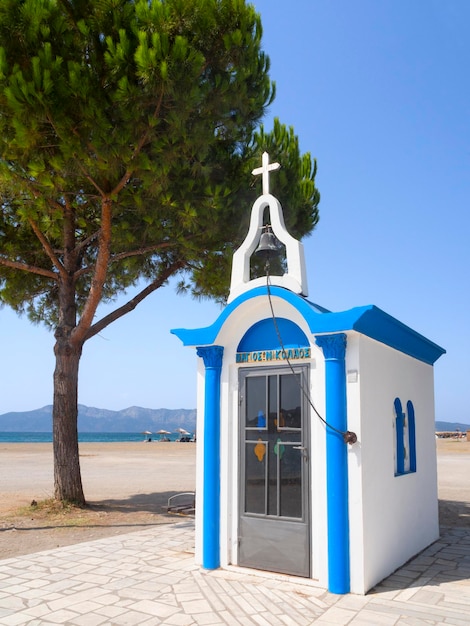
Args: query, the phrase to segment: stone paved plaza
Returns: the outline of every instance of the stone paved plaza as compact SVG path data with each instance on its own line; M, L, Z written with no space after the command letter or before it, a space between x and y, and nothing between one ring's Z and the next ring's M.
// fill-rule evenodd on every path
M170 626L210 625L307 626L311 624L366 626L408 626L441 625L468 626L470 622L470 533L467 529L443 528L439 540L365 596L335 595L297 578L268 574L257 574L238 568L227 570L204 571L194 564L194 522L190 519L146 530L0 561L0 622L1 626L20 625L147 625L162 624Z

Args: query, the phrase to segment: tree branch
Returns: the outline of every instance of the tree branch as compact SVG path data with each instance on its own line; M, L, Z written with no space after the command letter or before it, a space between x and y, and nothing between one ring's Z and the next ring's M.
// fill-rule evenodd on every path
M94 179L87 171L79 160L77 158L77 164L79 168L84 176L97 191L102 198L106 197L106 193L98 184Z
M94 233L76 245L76 250L79 252L86 247L94 240L99 237L101 230L101 228Z
M0 258L0 265L27 272L46 277L58 281L58 274L55 273L49 270L47 270L24 263L16 262L5 259Z
M117 184L111 192L110 195L113 196L118 195L118 194L125 186L127 184L133 173L133 169L127 169L125 173Z
M156 251L174 246L174 242L167 242L165 243L161 243L154 246L150 246L146 248L141 248L126 252L124 252L114 255L110 256L109 263L110 264L120 261L124 259L137 256L141 256L145 254L151 253ZM93 268L91 265L86 267L82 268L75 273L75 278L78 278L82 276L91 272Z
M133 174L134 170L128 167L125 173L110 194L112 196L117 195L126 185ZM147 143L151 129L148 127L143 134L140 139L136 146L134 151L131 157L131 163L141 151L144 145ZM159 114L163 100L163 89L162 89L153 114L153 117L156 118Z
M141 256L162 249L168 248L173 246L176 244L173 242L164 242L156 245L124 252L111 256L110 263L122 260L126 258L137 256Z
M107 275L107 271L110 255L110 251L112 224L112 201L109 197L105 197L102 202L101 217L101 228L100 232L98 253L95 265L95 269L87 299L79 322L73 332L74 340L78 342L83 342L91 325L98 306L101 300L103 287Z
M54 250L36 223L32 218L27 218L29 224L44 250L46 254L62 276L65 274L65 269L56 254ZM27 177L15 173L15 177L20 179L24 183L26 184L35 198L39 198L41 195L40 191L37 189L33 181ZM24 271L30 271L33 273L40 274L45 276L57 278L56 274L47 270L43 270L39 268L35 268L34 270L27 269ZM58 203L51 198L47 198L47 201L50 205L63 211L63 206ZM18 267L18 269L23 269L33 267L26 264L19 264L23 267Z
M55 254L53 249L49 243L46 238L32 218L28 218L28 221L32 229L42 246L45 252L50 259L52 263L57 269L62 276L66 275L65 269Z
M182 261L177 261L166 268L159 277L145 288L133 298L123 305L91 326L85 336L84 341L88 340L100 332L110 324L136 308L136 306L152 293L162 286L167 280L171 276L186 264Z

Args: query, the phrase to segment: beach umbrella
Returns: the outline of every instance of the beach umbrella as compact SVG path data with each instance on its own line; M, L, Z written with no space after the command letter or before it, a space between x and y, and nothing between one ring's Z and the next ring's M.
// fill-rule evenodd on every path
M146 435L150 435L153 433L150 431L143 431L142 434Z
M176 431L183 435L190 435L191 433L186 430L182 428L175 429L178 430Z
M164 429L162 429L156 432L160 437L160 441L168 441L167 436L171 434L172 433Z

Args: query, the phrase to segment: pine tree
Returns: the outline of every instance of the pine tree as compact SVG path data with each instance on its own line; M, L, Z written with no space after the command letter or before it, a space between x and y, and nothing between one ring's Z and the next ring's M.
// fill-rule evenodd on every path
M286 223L297 238L309 233L317 223L319 196L314 184L315 166L308 154L301 155L294 131L277 122L271 134L259 124L274 95L274 86L269 77L269 60L261 48L261 22L253 7L239 0L0 0L0 302L53 329L55 337L53 420L55 498L85 503L79 465L77 423L78 371L83 344L177 274L196 294L222 299L227 292L231 254L244 237L250 207L257 194L249 175L265 149L284 164L277 194L287 201ZM131 286L145 284L141 291L129 302L101 320L94 320L99 303L110 301Z

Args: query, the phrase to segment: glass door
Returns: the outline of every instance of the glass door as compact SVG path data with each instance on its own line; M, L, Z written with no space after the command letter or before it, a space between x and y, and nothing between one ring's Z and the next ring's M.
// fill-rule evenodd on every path
M240 472L239 565L303 576L310 576L310 548L308 471L309 463L308 436L308 405L305 401L302 387L307 384L308 365L294 368L294 372L289 368L270 369L258 368L240 370L241 419L240 428L241 441Z

